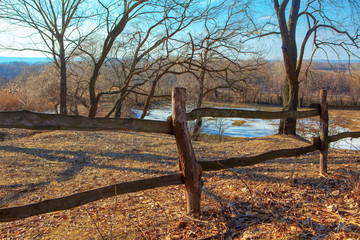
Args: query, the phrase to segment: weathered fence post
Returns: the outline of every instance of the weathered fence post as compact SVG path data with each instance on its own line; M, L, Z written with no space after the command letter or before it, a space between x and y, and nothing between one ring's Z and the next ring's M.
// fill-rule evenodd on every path
M202 180L201 182L202 169L196 160L192 144L190 135L187 127L186 116L186 88L174 88L172 92L172 120L174 131L176 141L178 150L179 158L179 166L184 178L186 191L187 213L196 215L200 214L200 206L201 194Z
M328 149L329 145L328 132L328 117L327 96L327 91L325 90L321 90L320 93L320 173L323 174L327 173L327 165Z

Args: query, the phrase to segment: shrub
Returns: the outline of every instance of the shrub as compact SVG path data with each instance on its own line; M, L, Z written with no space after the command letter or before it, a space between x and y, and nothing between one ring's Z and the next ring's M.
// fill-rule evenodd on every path
M1 92L0 93L0 110L3 111L19 110L23 109L23 104L19 100L19 96L16 94Z

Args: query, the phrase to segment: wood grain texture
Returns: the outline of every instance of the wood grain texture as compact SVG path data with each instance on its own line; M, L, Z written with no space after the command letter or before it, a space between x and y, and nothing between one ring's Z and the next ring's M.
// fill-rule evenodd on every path
M254 111L242 110L230 109L208 108L197 108L188 113L187 114L187 121L194 120L201 117L219 117L224 118L222 117L230 118L234 117L239 118L265 119L274 119L295 118L307 118L317 116L320 114L318 109L303 111L282 111L278 112L260 111Z
M360 110L360 106L342 106L332 105L328 105L328 109L331 110Z
M140 180L130 182L120 183L96 189L82 192L67 196L54 199L50 199L36 203L17 207L7 208L0 209L0 222L6 222L29 217L32 216L57 211L64 210L80 206L95 201L106 198L129 193L166 186L183 184L184 182L181 172L175 174Z
M201 190L202 184L201 178L202 172L201 166L197 163L194 151L191 140L191 137L187 127L186 116L186 88L174 88L172 92L172 118L174 133L178 150L180 170L183 174L185 182L186 193L187 209L187 214L192 214L199 215L200 213Z
M329 105L328 103L328 110L360 110L360 106L345 106L333 105ZM310 105L309 108L320 108L320 104L316 103L314 103Z
M0 112L0 128L21 128L37 130L124 130L148 132L173 134L171 122L149 120L129 119L105 118L91 118L80 116L71 116L52 114L35 113L23 110L25 111L5 112Z
M320 173L323 174L327 173L327 168L328 150L329 146L328 131L329 126L328 122L329 122L327 102L327 91L325 90L321 90L320 93Z
M329 143L331 142L335 142L345 138L360 138L360 131L356 132L345 132L341 133L331 136L328 137L329 141Z
M219 170L227 168L240 167L250 166L258 164L266 161L272 159L284 157L293 157L303 155L307 153L312 152L319 150L319 141L316 141L314 144L304 147L289 149L276 150L260 154L260 155L250 157L246 157L236 158L236 157L223 160L213 161L203 161L198 163L202 166L203 171L212 171Z

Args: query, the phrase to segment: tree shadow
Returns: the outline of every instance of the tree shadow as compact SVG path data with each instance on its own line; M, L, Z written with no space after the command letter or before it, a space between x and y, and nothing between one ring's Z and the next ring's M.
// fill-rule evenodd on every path
M265 181L271 183L280 183L289 182L289 179L292 173L297 173L302 170L296 169L298 168L293 169L294 164L300 166L311 164L315 165L314 172L317 171L320 156L318 152L312 152L299 157L281 158L272 159L253 166L245 167L239 167L231 168L230 170L242 175L248 180L261 183ZM334 185L333 181L337 184L344 184L345 180L340 179L336 180L319 175L319 177L308 178L298 177L295 176L292 183L300 186L314 188L318 188L322 186L330 186ZM353 154L348 156L329 156L328 163L330 169L332 165L340 165L357 162L360 162L360 158L356 159ZM215 171L213 172L208 172L204 173L204 176L212 176L227 179L236 179L237 176L230 174L225 174L220 171ZM276 176L276 173L288 173L288 176ZM328 181L328 184L323 184L324 181ZM279 168L275 165L282 166L282 168ZM213 161L217 159L207 159Z
M56 178L51 181L63 182L67 181L76 176L80 171L86 167L90 167L100 169L109 169L117 171L126 171L158 175L174 174L177 171L171 171L132 167L121 167L108 164L98 164L92 160L88 153L82 151L60 150L52 150L41 148L30 148L7 146L0 146L0 151L4 151L16 153L23 153L44 159L51 162L59 162L71 165L62 171L63 172L58 173ZM122 160L127 159L144 162L156 162L172 166L176 165L175 159L160 155L135 153L120 153L108 152L106 153L90 153L94 155L110 157L113 160ZM12 193L5 198L0 198L0 206L6 200L7 202L15 200L26 194L35 190L39 187L44 187L52 182L50 181L42 181L42 182L23 184L0 185L0 189L9 190L18 189L16 192ZM69 155L71 157L63 157ZM170 160L164 160L164 158L168 159Z
M330 237L332 233L337 233L342 231L351 233L356 235L360 235L360 229L352 223L337 222L327 223L317 221L310 218L299 220L298 217L293 214L296 209L301 209L303 205L299 204L298 206L289 204L288 207L282 203L275 202L271 204L260 203L255 201L231 200L209 190L203 192L204 195L216 199L220 206L220 209L218 215L218 219L221 219L229 231L206 238L205 239L209 240L233 238L240 239L272 239L266 234L271 234L272 230L263 226L262 231L258 231L256 227L265 223L280 226L284 224L297 228L294 239L324 239ZM201 215L209 216L213 215L212 210L204 209Z
M177 158L173 157L166 157L167 160L164 160L165 156L154 154L149 154L133 153L123 152L125 153L119 152L104 152L99 154L102 156L107 157L112 159L113 160L121 160L130 159L136 161L145 162L149 162L149 161L167 165L174 166L177 164Z

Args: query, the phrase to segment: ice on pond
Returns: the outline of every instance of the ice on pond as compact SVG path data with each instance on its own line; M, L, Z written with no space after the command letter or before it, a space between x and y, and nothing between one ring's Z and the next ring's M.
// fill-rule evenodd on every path
M273 120L250 119L236 118L220 118L216 119L208 118L204 118L204 126L202 132L213 135L218 135L221 128L224 131L222 136L243 137L251 138L258 137L267 136L275 134L276 130L276 126L279 121ZM237 126L232 124L236 121L246 121L242 126Z
M219 130L223 131L222 136L240 137L252 138L259 137L268 136L276 134L278 128L279 120L246 119L242 118L203 118L203 123L202 132L207 134L214 135L219 135ZM149 110L145 118L149 120L157 120L166 121L171 114L172 113L171 106L166 106L159 108L154 108ZM348 138L332 143L330 147L338 149L345 149L360 150L360 138L352 139ZM141 110L132 109L136 118L140 117L143 111ZM241 126L236 126L232 124L236 121L245 121ZM245 110L254 111L259 110L254 108L237 108L240 110ZM337 131L339 132L350 131L347 129L341 128L337 128ZM187 107L188 111L191 110L191 107ZM191 122L188 124L191 125Z

